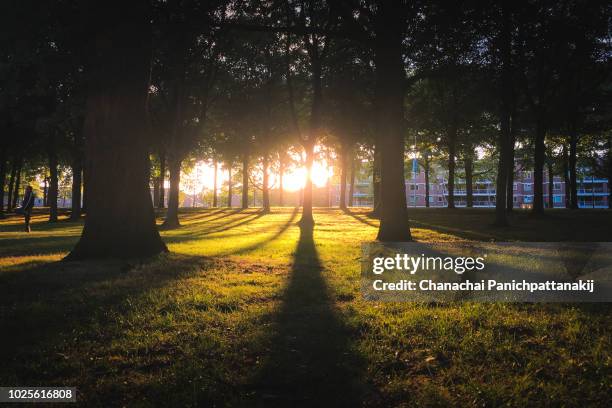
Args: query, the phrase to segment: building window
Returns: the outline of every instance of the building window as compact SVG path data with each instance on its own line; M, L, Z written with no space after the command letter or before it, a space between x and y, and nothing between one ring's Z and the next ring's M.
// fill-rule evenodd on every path
M417 188L418 187L413 184L410 185L410 190L413 191L417 189Z
M513 191L517 191L518 189L518 185L517 183L513 183Z
M523 202L527 204L528 204L532 203L533 199L533 196L524 196Z
M561 183L554 183L554 188L553 186L554 191L560 191L561 189Z
M438 196L438 201L441 202L443 201L443 197L442 196Z
M562 196L558 195L554 195L556 196L553 196L553 202L558 204L562 202Z
M433 196L429 196L429 202L432 203L436 200L434 198Z
M524 186L524 190L527 191L532 191L532 184L530 183L525 183Z

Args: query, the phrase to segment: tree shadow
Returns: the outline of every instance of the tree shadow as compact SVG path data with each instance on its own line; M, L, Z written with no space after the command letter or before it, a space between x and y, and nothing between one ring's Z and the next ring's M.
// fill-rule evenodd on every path
M290 217L286 222L282 224L280 229L276 231L273 235L257 242L241 248L221 254L222 255L240 255L257 249L279 238L294 222L296 218L300 208L296 206Z
M300 227L300 236L294 256L294 260L288 284L284 292L281 307L276 319L275 334L270 343L272 351L252 383L254 404L261 406L353 406L360 405L366 390L363 376L364 363L361 357L351 347L351 330L344 322L336 309L322 274L323 270L313 239L313 229L308 227Z
M354 218L356 220L368 226L377 228L380 226L373 222L368 220L367 221L366 216L358 215L347 208L342 210L345 214L350 216ZM376 219L378 218L372 217L374 216L370 217L369 214L367 217Z

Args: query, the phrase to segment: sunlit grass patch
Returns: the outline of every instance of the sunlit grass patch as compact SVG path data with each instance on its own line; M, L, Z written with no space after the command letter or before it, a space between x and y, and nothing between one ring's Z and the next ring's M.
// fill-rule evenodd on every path
M77 385L83 402L95 405L175 405L179 406L277 404L296 402L290 395L333 403L361 401L371 405L554 405L553 401L564 401L569 405L603 405L610 393L612 319L609 305L453 304L380 303L364 301L360 294L360 244L376 238L378 222L367 209L351 209L349 215L339 210L315 209L316 225L310 237L297 226L300 214L292 208L275 208L267 215L256 209L191 210L181 214L181 227L160 231L172 252L147 260L58 263L78 238L83 222L46 223L45 216L36 216L32 234L21 233L18 219L0 220L0 331L11 334L2 336L0 384ZM612 227L608 213L558 213L537 221L518 211L510 228L491 228L491 211L411 210L410 217L421 222L412 231L415 241L443 242L467 239L496 240L568 240L592 230L594 240L604 240Z

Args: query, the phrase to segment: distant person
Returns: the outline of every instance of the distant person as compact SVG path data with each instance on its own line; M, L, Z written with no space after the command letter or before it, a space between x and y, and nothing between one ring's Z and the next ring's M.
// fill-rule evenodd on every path
M35 195L31 186L28 185L25 190L25 192L21 207L19 212L23 212L25 223L25 231L29 233L30 231L31 233L30 222L32 210L34 206L35 200Z

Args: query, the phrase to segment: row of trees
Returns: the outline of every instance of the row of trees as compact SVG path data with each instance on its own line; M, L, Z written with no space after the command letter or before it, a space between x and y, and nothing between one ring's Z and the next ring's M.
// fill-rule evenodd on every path
M1 103L3 138L0 147L0 182L14 202L16 180L26 162L28 169L48 167L51 220L57 219L58 165L69 164L73 175L73 217L80 217L81 203L88 204L84 234L70 258L149 255L165 249L155 226L149 190L153 183L156 204L165 202L163 183L168 172L170 185L165 226L177 227L181 168L193 158L206 158L228 169L242 168L243 205L247 202L252 165L261 165L263 208L269 211L269 173L283 174L293 150L301 154L307 171L301 224L313 225L311 170L319 145L334 150L340 167L341 207L345 207L352 157L357 154L372 157L375 211L380 218L379 241L410 240L405 187L405 147L416 135L421 165L427 170L433 157L444 157L448 183L449 207L454 208L454 182L459 162L470 187L478 150L496 158L496 223L507 225L507 213L512 210L513 165L518 157L534 171L534 214L543 213L544 168L567 176L572 209L577 207L578 160L583 159L595 171L610 176L610 6L606 1L498 0L485 6L473 0L460 2L375 0L366 1L228 0L148 0L93 2L55 1L34 7L27 1L14 2L1 21L9 34L2 38Z

